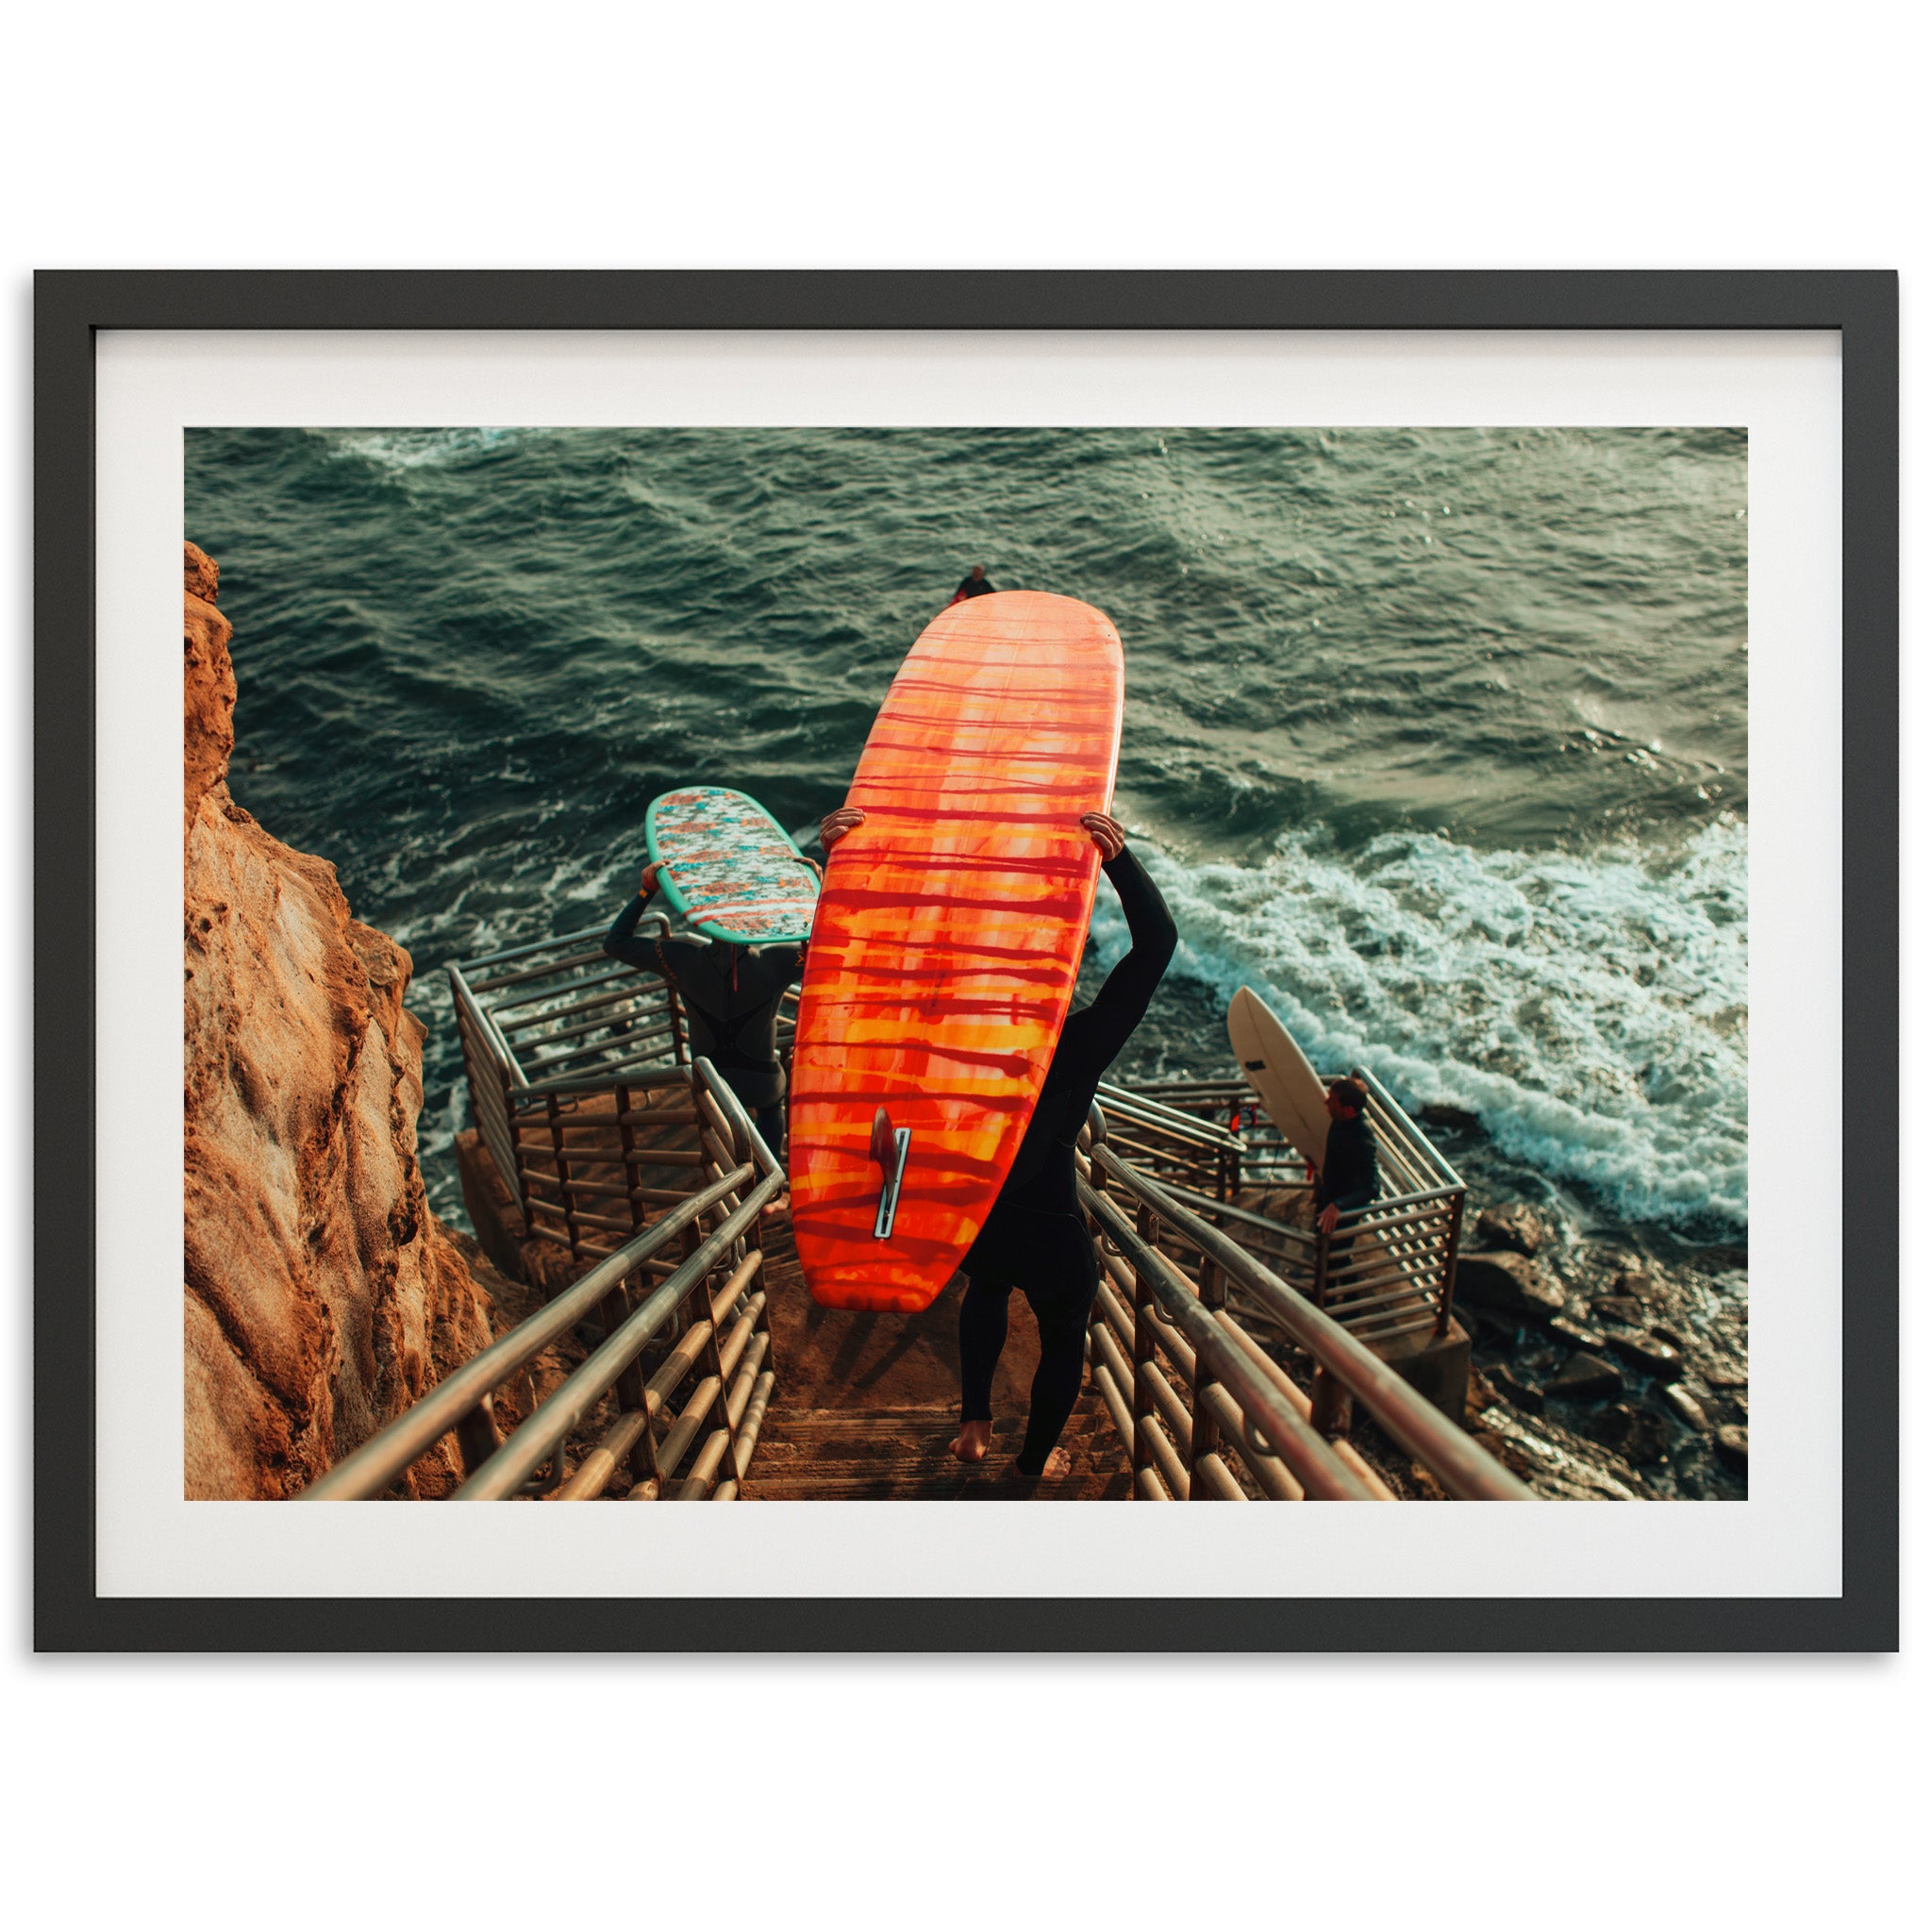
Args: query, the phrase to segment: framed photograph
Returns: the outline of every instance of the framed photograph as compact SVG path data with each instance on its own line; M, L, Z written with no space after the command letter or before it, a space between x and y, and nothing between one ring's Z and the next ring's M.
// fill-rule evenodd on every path
M1888 1649L1897 1641L1897 346L1890 274L59 274L37 279L36 1642L42 1649ZM444 1509L465 1502L749 1504L751 1507ZM1141 1509L1199 1502L1358 1504L1342 1509Z

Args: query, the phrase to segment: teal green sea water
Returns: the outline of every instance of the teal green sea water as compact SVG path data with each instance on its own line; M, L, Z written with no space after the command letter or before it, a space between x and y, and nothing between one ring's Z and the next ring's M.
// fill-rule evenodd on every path
M1478 1159L1574 1217L1738 1242L1746 1224L1746 445L1723 430L192 430L187 438L186 532L219 560L241 692L232 790L279 838L335 861L357 915L394 934L417 958L413 1004L429 1023L423 1145L435 1207L461 1218L447 1145L461 1118L460 1068L437 966L448 958L607 920L635 881L649 799L686 780L741 786L801 830L840 801L876 706L905 651L974 560L1002 587L1062 591L1106 609L1126 644L1128 697L1118 805L1178 917L1183 946L1126 1065L1134 1073L1226 1072L1225 996L1245 980L1274 1003L1321 1064L1366 1061L1411 1105L1457 1108L1484 1124ZM1124 942L1104 891L1089 979Z

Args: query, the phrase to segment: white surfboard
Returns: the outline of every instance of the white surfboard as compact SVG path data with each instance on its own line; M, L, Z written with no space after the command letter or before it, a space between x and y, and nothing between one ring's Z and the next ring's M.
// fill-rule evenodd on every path
M1287 1027L1267 1005L1244 986L1234 993L1227 1013L1228 1035L1239 1066L1275 1124L1304 1158L1318 1167L1324 1158L1330 1120L1326 1110L1324 1087Z

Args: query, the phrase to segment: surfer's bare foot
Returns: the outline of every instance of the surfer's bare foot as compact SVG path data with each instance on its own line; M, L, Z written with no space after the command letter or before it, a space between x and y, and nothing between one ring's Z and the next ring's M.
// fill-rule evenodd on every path
M989 1451L991 1424L990 1421L975 1421L962 1424L961 1432L951 1443L951 1453L963 1463L977 1463L985 1458Z
M1049 1454L1039 1479L1042 1482L1057 1482L1066 1479L1072 1473L1071 1456L1064 1447L1057 1446Z

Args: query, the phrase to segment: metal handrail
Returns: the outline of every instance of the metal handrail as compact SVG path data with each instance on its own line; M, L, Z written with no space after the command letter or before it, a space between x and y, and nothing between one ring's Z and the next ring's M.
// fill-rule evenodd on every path
M1239 1137L1219 1124L1168 1107L1132 1091L1108 1082L1101 1082L1097 1091L1112 1111L1170 1133L1174 1137L1224 1151L1239 1151L1242 1144Z
M1163 1184L1180 1200L1191 1206L1196 1206L1204 1212L1211 1212L1281 1237L1312 1252L1316 1244L1316 1235L1311 1231L1214 1198L1170 1181Z
M614 966L601 947L607 929L598 926L445 964L461 1022L487 1043L507 1092L518 1095L559 1068L601 1060L600 1073L633 1072L658 1063L667 1053L657 1006L670 1008L670 1058L677 1059L678 1023L670 988L618 963L611 972L585 974L581 969ZM622 1011L623 997L582 997L627 979L636 980L634 1007ZM611 1038L558 1054L548 1049L567 1044L575 1035L608 1030ZM597 1008L608 1008L608 1019L556 1031L561 1023ZM644 930L662 932L671 929L662 913L646 913ZM650 1036L629 1036L623 1030L636 1020L651 1027ZM519 1046L510 1040L511 1031L524 1036Z
M500 1069L506 1075L514 1075L518 1072L516 1059L496 1016L478 1000L461 967L452 961L445 969L451 983L454 1000L459 1010L466 1010L499 1060Z
M651 1084L642 1078L620 1073L616 1074L585 1075L538 1081L517 1091L516 1098L520 1108L527 1102L541 1102L550 1097L574 1098L591 1094L608 1094L619 1084L643 1087ZM690 1065L666 1063L636 1071L641 1074L661 1076L657 1084L666 1087L689 1084Z
M553 1455L593 1407L620 1379L695 1286L699 1285L741 1235L756 1224L766 1204L784 1187L784 1174L769 1172L722 1224L516 1429L456 1492L456 1501L492 1501L509 1496ZM740 1179L752 1173L749 1164L736 1172Z
M507 986L525 984L532 980L563 974L577 967L603 963L605 957L600 948L574 953L540 965L476 980L474 988L478 993L495 991Z
M1406 1144L1419 1148L1443 1178L1445 1186L1458 1190L1466 1187L1463 1179L1425 1135L1417 1132L1404 1137ZM1386 1111L1398 1121L1407 1121L1407 1115L1374 1074L1364 1067L1351 1068L1352 1075L1361 1081L1372 1098L1379 1102Z
M1389 1224L1385 1221L1369 1221L1359 1218L1372 1215L1390 1216L1399 1210L1448 1200L1457 1191L1455 1188L1442 1187L1369 1202L1360 1208L1339 1211L1336 1234L1373 1232Z
M1337 1321L1321 1310L1231 1238L1181 1205L1168 1191L1116 1156L1096 1133L1089 1158L1109 1177L1192 1244L1224 1274L1251 1295L1345 1392L1357 1398L1394 1441L1424 1464L1453 1495L1467 1500L1528 1500L1531 1492ZM1090 1203L1106 1199L1083 1187Z
M497 964L513 958L526 957L536 952L565 945L575 944L593 939L601 939L608 928L600 926L557 935L482 955L475 956L461 963L467 969Z
M1192 1287L1167 1257L1141 1238L1131 1224L1108 1198L1082 1182L1078 1187L1081 1203L1105 1229L1108 1239L1135 1266L1171 1323L1237 1398L1249 1429L1263 1439L1262 1451L1278 1458L1296 1476L1308 1495L1323 1500L1369 1500L1369 1491L1311 1425L1231 1340L1200 1301Z
M365 1500L378 1495L427 1450L457 1426L501 1384L587 1315L625 1279L703 1214L755 1176L755 1163L747 1161L676 1206L544 1307L459 1368L414 1405L303 1491L296 1500Z
M743 1233L760 1208L784 1186L785 1174L738 1098L707 1058L675 1071L677 1083L705 1088L751 1158L675 1206L532 1316L462 1366L300 1494L297 1500L366 1500L379 1495L416 1459L468 1419L495 1390L591 1311L674 1238L723 1203L732 1208L724 1229L715 1230L699 1250L716 1257ZM730 1199L744 1183L763 1176L742 1205ZM517 1442L536 1417L534 1413L508 1441ZM687 1261L667 1280L666 1287L690 1270ZM638 1323L635 1313L618 1333L626 1335ZM654 1307L665 1291L660 1288L643 1307ZM563 1391L558 1390L536 1414L542 1414Z
M1414 1130L1413 1123L1379 1079L1366 1068L1356 1066L1349 1070L1389 1116L1404 1151L1420 1154L1441 1176L1443 1186L1460 1190L1466 1183L1427 1137ZM1240 1076L1152 1082L1126 1091L1141 1103L1169 1104L1163 1096L1183 1096L1199 1101L1215 1100L1254 1100L1253 1087Z
M1430 1225L1427 1221L1394 1215L1394 1210L1426 1203L1449 1200L1453 1191L1443 1190L1385 1202L1379 1200L1340 1215L1331 1246L1348 1237L1393 1232L1399 1234L1411 1227ZM1315 1232L1207 1195L1170 1180L1161 1183L1176 1199L1205 1214L1212 1214L1266 1231L1312 1255L1319 1241ZM1397 1257L1404 1266L1412 1268L1418 1257ZM1331 1278L1339 1282L1347 1279L1347 1269L1337 1270ZM1381 1217L1374 1220L1360 1219L1372 1215Z
M600 987L623 984L633 986L640 984L638 969L624 962L615 962L609 971L581 975L556 987L541 989L519 998L495 1003L492 1010L499 1015L521 1011L525 1008L539 1007L545 1001L581 992ZM508 1030L517 1030L535 1023L519 1020Z

